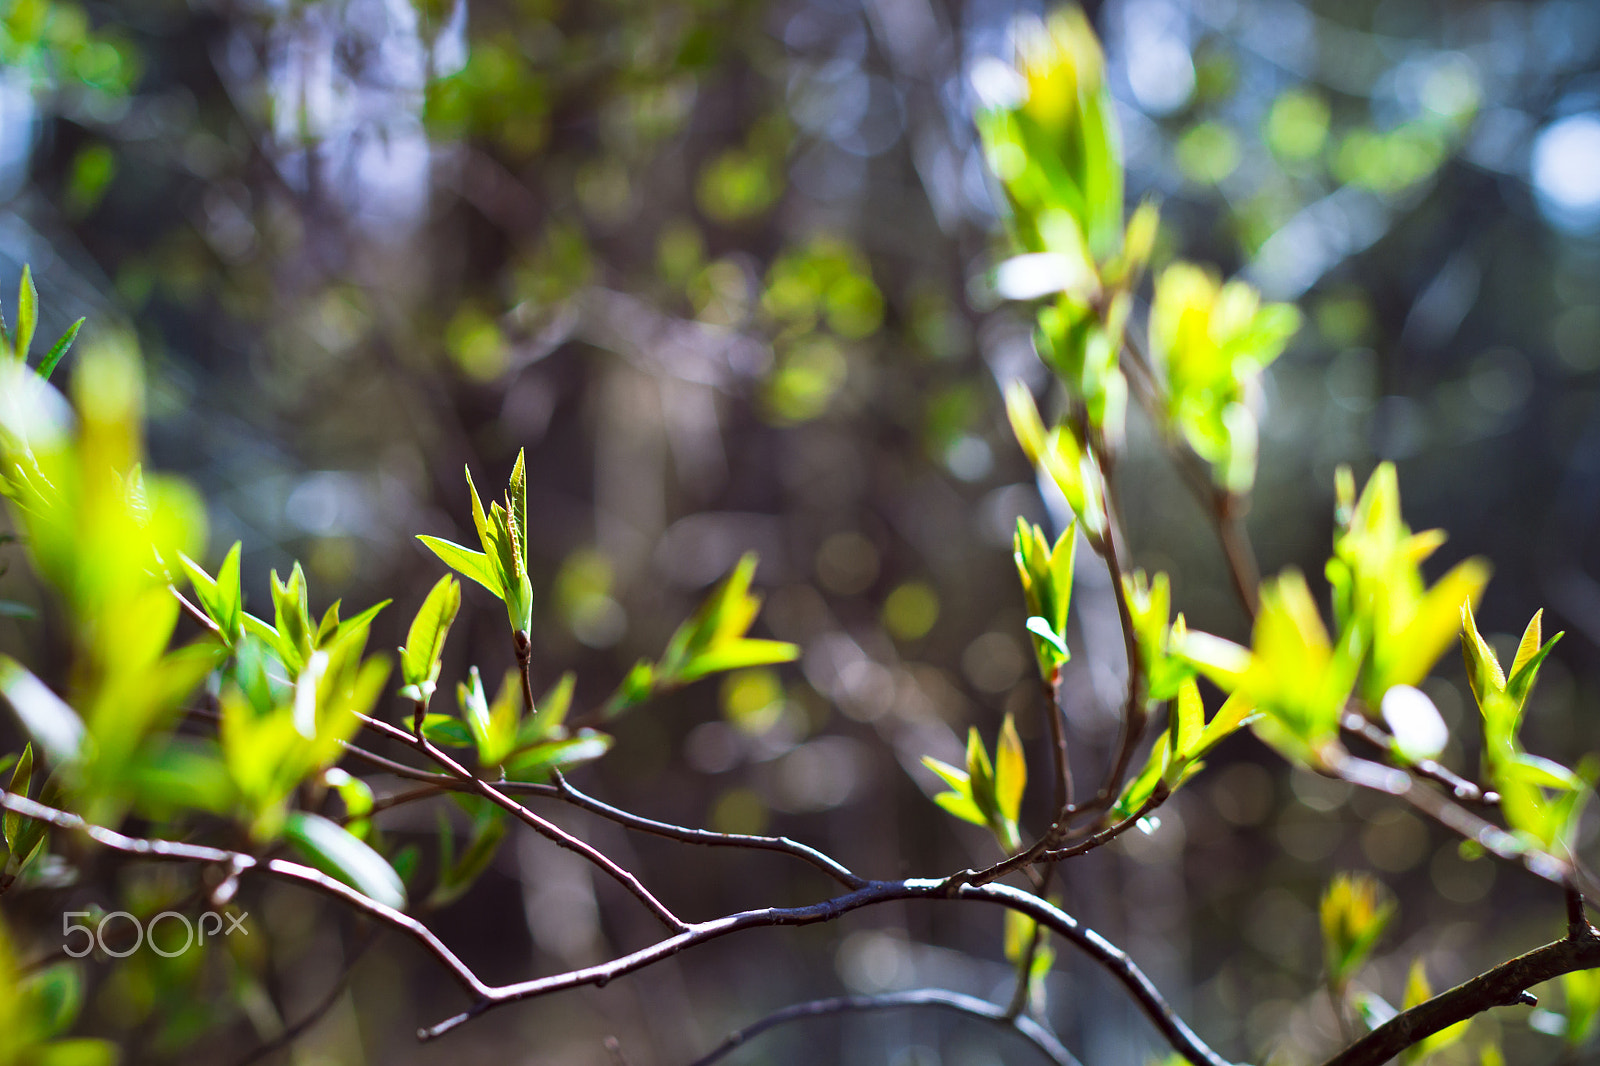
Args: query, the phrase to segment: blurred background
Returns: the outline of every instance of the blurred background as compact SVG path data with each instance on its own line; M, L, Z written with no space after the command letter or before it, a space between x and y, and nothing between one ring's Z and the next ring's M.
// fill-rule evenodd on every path
M240 539L248 597L260 611L270 569L305 562L315 610L394 596L374 643L392 647L441 568L412 537L470 530L463 465L491 492L526 447L535 571L535 690L577 668L579 707L595 706L747 549L759 551L766 634L801 644L801 662L698 686L630 713L613 752L576 781L622 807L684 824L783 833L823 847L869 877L941 873L994 859L986 836L935 809L922 754L956 761L969 724L991 739L1008 709L1028 740L1042 730L1009 546L1016 515L1049 521L1004 417L996 382L1044 383L1026 311L991 297L999 218L972 129L974 64L1008 52L1011 21L1043 5L997 0L0 0L0 290L32 263L49 337L86 314L85 336L136 333L149 366L152 463L192 478L210 502L211 564ZM1336 464L1396 460L1410 524L1452 532L1438 564L1484 553L1497 570L1480 615L1486 632L1517 633L1538 606L1565 631L1530 711L1529 748L1566 761L1600 745L1600 5L1428 0L1110 0L1087 8L1105 42L1133 198L1162 202L1160 253L1212 263L1306 309L1307 327L1265 381L1261 472L1249 526L1266 572L1292 563L1321 580ZM426 958L298 892L257 887L249 908L269 934L232 992L145 953L95 968L89 1030L117 1036L131 1062L233 1061L319 1003L350 963L354 978L323 1021L271 1062L681 1064L770 1009L810 996L934 985L1006 1000L1000 914L934 906L862 911L837 924L727 939L609 986L498 1010L435 1046L411 1035L459 1006L459 994ZM1397 1003L1413 957L1441 988L1560 933L1562 905L1548 885L1459 856L1454 843L1397 806L1286 769L1242 736L1140 833L1062 869L1062 904L1130 952L1209 1042L1238 1060L1314 1062L1340 1039L1319 983L1316 896L1335 869L1369 869L1393 889L1402 912L1361 983ZM511 980L610 958L655 938L650 916L573 856L515 832L472 894L431 920L489 980ZM1245 639L1211 528L1137 417L1119 478L1135 566L1169 570L1190 624ZM821 899L829 886L783 856L692 850L554 809L550 813L628 865L686 917ZM923 1011L820 1021L765 1036L730 1063L979 1064L1032 1062L1028 1048L977 1024ZM1105 572L1081 552L1065 702L1080 781L1103 774L1126 670ZM1048 1019L1085 1063L1142 1064L1164 1049L1120 989L1065 948L1049 981ZM500 607L474 586L447 651L445 680L511 665ZM1453 655L1427 690L1459 730L1452 765L1476 770L1475 710ZM1512 1062L1555 1062L1557 1045L1508 1010L1479 1022L1455 1062L1498 1033ZM48 627L0 618L0 645L51 663ZM400 838L438 833L433 810L387 822ZM38 600L20 565L0 579L5 599Z

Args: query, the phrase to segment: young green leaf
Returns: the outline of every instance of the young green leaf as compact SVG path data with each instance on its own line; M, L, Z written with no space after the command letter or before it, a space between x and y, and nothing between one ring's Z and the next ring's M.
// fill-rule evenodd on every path
M762 639L737 639L724 642L701 654L691 657L677 675L679 682L688 683L713 673L795 661L799 656L799 647L791 642Z
M319 869L349 885L379 904L396 910L406 907L405 888L400 878L382 855L335 823L318 815L294 810L288 816L285 826L285 835L298 850Z
M18 318L14 340L14 351L16 359L26 362L37 326L38 304L38 294L32 277L30 265L24 264L19 285L18 306Z
M1332 879L1322 897L1319 909L1324 946L1326 970L1330 986L1341 991L1370 955L1378 939L1395 913L1395 904L1377 880L1363 874L1339 873Z
M512 780L537 782L547 780L552 770L565 770L572 766L599 758L609 750L614 742L612 736L584 727L571 737L540 741L513 754L504 764L505 774Z
M1005 717L997 744L995 763L995 786L999 811L1007 823L1014 825L1019 818L1022 800L1027 782L1027 767L1023 749L1012 715L1008 713Z
M487 554L473 551L455 543L428 535L418 535L417 538L451 568L486 588L498 598L505 599L505 592L497 570L493 567Z
M48 381L56 367L71 347L86 319L79 317L57 341L39 364L37 372L41 378Z
M423 728L423 735L433 743L448 747L465 748L473 747L475 743L471 734L462 721L449 715L438 713L429 713L424 717Z
M922 763L944 780L950 789L933 797L935 802L953 816L973 824L986 827L990 824L989 819L973 800L970 777L968 773L930 756L923 756Z
M415 697L425 705L431 697L439 674L442 649L449 630L459 610L461 599L460 584L451 574L445 574L431 589L409 628L406 645L400 649L403 682L417 689Z
M38 1037L50 1041L71 1029L81 1010L83 994L81 981L75 966L68 962L59 962L25 978L15 992L26 1005L24 1015L32 1024ZM25 1055L22 1061L45 1063L51 1066L87 1066L102 1060L92 1056L61 1055L62 1043L56 1043L45 1049L38 1058Z
M29 795L33 766L33 752L31 743L27 744L12 773L10 784L7 791L25 797ZM24 819L20 814L7 809L0 824L5 845L13 851L18 850L17 844Z
M507 827L503 810L491 807L484 816L474 819L472 835L460 857L442 866L437 884L428 897L427 905L430 909L444 907L457 900L468 891L494 858Z

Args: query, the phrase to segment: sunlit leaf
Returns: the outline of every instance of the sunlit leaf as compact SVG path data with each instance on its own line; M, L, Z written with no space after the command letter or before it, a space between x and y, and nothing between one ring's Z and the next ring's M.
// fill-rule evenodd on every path
M318 815L302 811L290 812L285 825L285 835L318 869L346 883L371 899L390 908L403 909L406 904L406 893L400 877L380 854L338 825Z
M499 598L504 599L504 592L498 573L491 567L489 556L480 552L475 552L449 541L425 535L418 535L418 539L451 568L481 585Z
M1012 715L1007 714L1004 719L998 741L995 762L995 787L999 810L1006 821L1014 824L1019 816L1027 779L1027 768L1022 743L1017 733Z
M37 372L42 379L48 380L56 367L71 347L86 319L79 317L57 341L39 364Z

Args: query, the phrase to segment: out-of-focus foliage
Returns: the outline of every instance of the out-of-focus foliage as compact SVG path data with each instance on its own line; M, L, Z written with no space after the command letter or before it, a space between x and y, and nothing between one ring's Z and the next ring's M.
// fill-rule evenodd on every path
M1011 58L1012 3L519 2L15 0L0 6L0 275L34 262L42 307L31 362L80 315L91 321L52 381L118 332L137 332L147 363L151 467L186 473L205 495L209 551L197 515L164 559L184 587L182 551L222 590L201 605L250 659L246 609L280 631L269 574L302 559L308 630L331 602L399 601L373 620L368 648L417 650L411 623L441 574L410 535L473 542L463 465L502 474L525 447L535 692L540 707L598 707L634 662L658 655L692 605L753 546L761 549L772 631L807 653L749 688L669 696L659 715L618 719L616 748L591 771L621 799L662 796L663 817L834 837L856 855L887 847L898 812L924 809L900 767L928 752L960 764L968 725L995 738L1008 711L1030 751L1039 737L1024 604L1006 562L1019 510L1050 536L1068 523L1038 504L989 380L1028 379L1041 461L1086 535L1102 533L1098 478L1062 410L1028 344L1033 322L990 299L999 282L1059 284L1045 342L1105 326L1080 317L1084 259L1111 277L1098 298L1154 349L1151 309L1139 296L1112 307L1145 260L1164 279L1178 256L1218 266L1195 291L1223 293L1235 277L1305 309L1304 328L1282 355L1213 362L1161 428L1119 413L1121 384L1100 343L1066 368L1126 447L1117 471L1134 566L1156 575L1140 639L1154 699L1173 699L1187 674L1173 622L1247 641L1201 518L1149 445L1162 432L1190 443L1222 489L1256 488L1249 522L1269 572L1294 563L1321 604L1337 464L1395 460L1418 528L1449 525L1462 555L1494 558L1498 577L1477 615L1486 647L1511 663L1523 622L1543 604L1571 635L1548 660L1520 741L1521 704L1481 709L1495 736L1569 764L1595 744L1585 704L1599 629L1593 452L1600 327L1595 241L1600 123L1590 91L1600 33L1586 5L1105 2L1088 11L1105 49L1068 21L1030 54L1041 79L1061 52L1084 74L1035 125L1072 149L1071 115L1119 125L1126 189L1074 223L1035 219L1024 263L987 238L1011 189L986 175L971 119L998 101L972 84ZM1534 935L1521 887L1387 807L1360 827L1329 812L1329 782L1262 771L1262 751L1228 747L1189 788L1213 804L1169 807L1163 827L1106 855L1113 874L1072 886L1128 931L1127 948L1178 975L1219 1042L1255 1049L1326 1023L1281 990L1286 976L1315 986L1316 894L1328 862L1376 866L1402 897L1436 893L1452 918L1499 914L1504 947ZM1096 783L1122 694L1111 596L1080 551L1062 680L1080 778ZM47 607L17 545L0 544L0 646L76 705L114 680L67 667L75 622ZM885 928L746 977L780 998L817 973L872 991L937 970L917 915ZM590 957L605 942L599 910L519 907L520 852L490 872L472 903L504 916L501 961ZM157 995L154 969L136 956L106 981L118 1028L168 1050L203 1032L193 997ZM469 677L464 649L483 647L481 692L490 711L512 657L495 601L468 581L433 684ZM732 878L640 847L655 876L709 907L785 877L753 866ZM1080 1013L1061 1023L1128 1047L1145 1031L1067 969ZM466 891L495 817L451 808L452 877L437 906ZM1559 786L1528 776L1526 833L1586 845ZM526 1022L553 1044L613 1026L672 1060L694 1050L564 1007ZM226 1044L291 1023L257 959L229 973L255 997ZM180 746L155 768L166 787L226 798L235 786L201 771L220 755ZM1460 737L1479 681L1447 664L1417 687ZM468 690L431 700L432 729L473 749ZM59 409L19 376L0 403L43 435ZM1316 629L1283 582L1269 598L1286 639L1317 647ZM288 679L247 668L237 681L253 709L288 707ZM279 972L319 973L354 944L288 947ZM1453 984L1473 946L1430 941L1432 976ZM975 860L942 836L906 848L929 869ZM1441 580L1431 561L1390 559L1420 594ZM1382 717L1375 642L1367 669L1348 683ZM1105 188L1103 156L1050 186ZM354 1059L357 1040L342 1022L321 1039L331 1058ZM1455 739L1442 755L1469 766L1478 747ZM583 897L589 883L569 873L555 899ZM976 992L994 983L980 959L966 973ZM1511 1062L1544 1054L1507 1036Z

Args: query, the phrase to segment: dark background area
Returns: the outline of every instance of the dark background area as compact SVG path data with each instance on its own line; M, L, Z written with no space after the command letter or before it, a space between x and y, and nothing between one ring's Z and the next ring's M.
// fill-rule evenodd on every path
M1012 18L1041 8L1002 0L336 0L7 2L0 18L0 286L32 263L49 336L85 314L84 345L134 333L148 362L151 462L191 478L210 501L211 563L239 539L250 603L267 603L268 570L304 562L315 609L393 597L373 644L393 647L440 568L412 537L470 530L463 464L491 492L526 448L535 567L535 690L576 668L579 708L598 705L636 658L653 655L707 587L749 549L760 551L765 631L805 649L796 666L685 690L622 718L615 751L576 778L589 791L654 818L812 841L869 876L941 873L993 859L987 839L934 808L922 754L955 760L969 724L991 739L1008 709L1029 741L1042 731L1009 547L1015 516L1048 517L1006 424L996 382L1042 379L1025 311L988 296L999 225L971 123L973 68L1007 51ZM1451 531L1437 565L1483 553L1497 569L1479 616L1486 633L1517 634L1535 608L1565 631L1529 714L1529 749L1568 761L1595 747L1600 583L1600 7L1579 3L1114 0L1093 7L1125 136L1129 195L1163 204L1159 259L1194 257L1303 306L1308 324L1262 388L1262 468L1249 525L1266 573L1290 564L1321 580L1336 464L1396 460L1410 525ZM1398 807L1286 769L1242 736L1162 812L1162 825L1064 868L1062 904L1130 952L1210 1042L1241 1060L1308 1062L1338 1040L1319 982L1316 897L1334 869L1372 869L1401 899L1401 915L1364 983L1395 1002L1415 956L1441 988L1553 935L1563 913L1548 885L1457 857L1455 844ZM499 1010L436 1046L416 1047L412 1031L458 1007L454 988L408 945L382 939L362 956L349 991L292 1061L606 1063L609 1034L634 1066L687 1061L727 1030L801 997L935 984L1004 999L999 915L931 905L722 941L611 986ZM259 889L251 905L272 936L251 948L241 1008L168 982L137 959L96 972L90 1028L118 1036L132 1061L238 1057L277 1010L292 1019L319 1000L364 936L334 909L291 890ZM649 916L572 856L515 833L473 894L435 917L439 932L489 979L508 980L613 957L654 937ZM1119 477L1134 565L1170 571L1190 624L1245 639L1212 532L1139 418ZM691 917L820 898L826 885L779 856L691 850L555 811ZM731 1062L933 1064L1029 1061L990 1030L924 1013L831 1020L769 1036ZM1126 671L1104 571L1080 552L1066 704L1080 778L1102 774ZM1156 1036L1109 980L1063 947L1047 1015L1085 1063L1144 1063ZM474 663L494 678L512 662L499 605L473 587L446 654L448 684ZM1427 688L1457 732L1449 762L1476 770L1475 710L1454 655ZM1509 1010L1484 1020L1453 1061L1499 1030L1511 1062L1554 1061L1554 1046ZM0 645L42 665L57 660L45 622L0 621ZM21 565L0 578L5 598L38 601ZM438 832L430 810L388 823L401 837Z

